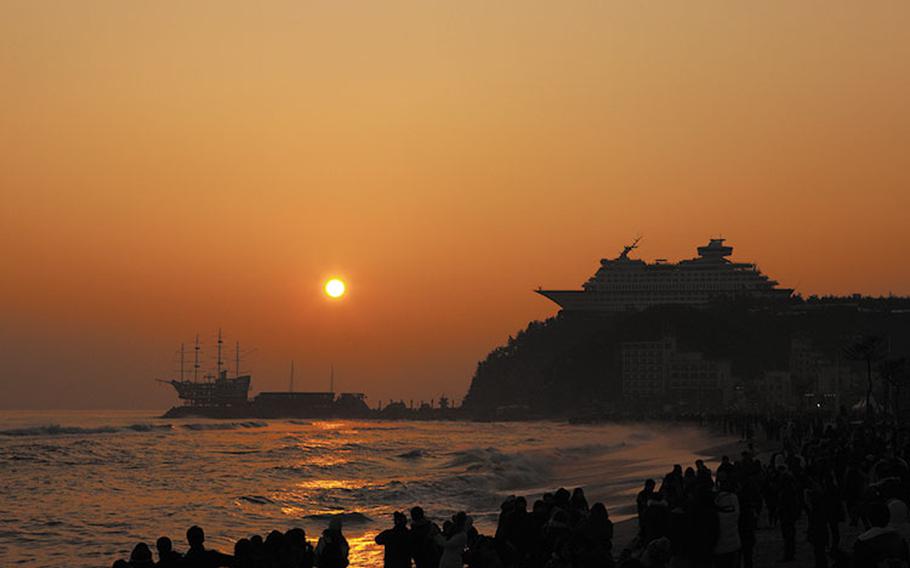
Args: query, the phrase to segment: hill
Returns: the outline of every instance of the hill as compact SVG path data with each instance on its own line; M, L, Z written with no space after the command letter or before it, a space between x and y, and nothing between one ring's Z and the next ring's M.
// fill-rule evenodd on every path
M860 335L871 335L886 338L890 356L907 355L910 350L910 301L902 298L811 298L805 301L797 297L787 306L758 305L753 303L721 303L702 308L682 306L661 306L638 312L592 314L564 312L544 321L534 321L503 345L494 349L479 363L464 401L464 410L478 417L492 417L507 407L515 408L530 416L569 416L598 408L619 408L624 402L621 377L621 346L623 342L654 341L666 336L675 336L680 351L701 352L706 359L730 361L732 376L741 383L750 384L767 371L786 371L790 368L792 340L797 337L808 340L818 353L831 359L844 359L844 350ZM794 384L795 390L809 386Z

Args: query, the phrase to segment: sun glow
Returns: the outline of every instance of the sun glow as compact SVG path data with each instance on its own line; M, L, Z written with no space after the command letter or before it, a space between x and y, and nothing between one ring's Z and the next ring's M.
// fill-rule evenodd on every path
M339 298L344 295L346 288L345 284L341 279L333 278L326 282L324 286L324 290L327 295L332 298Z

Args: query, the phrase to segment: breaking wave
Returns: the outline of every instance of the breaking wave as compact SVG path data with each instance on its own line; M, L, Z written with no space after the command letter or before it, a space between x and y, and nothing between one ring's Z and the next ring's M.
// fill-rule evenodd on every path
M235 430L245 428L263 428L268 426L268 424L264 422L246 421L244 422L217 423L193 423L181 425L183 428L191 430Z
M467 481L476 476L485 478L490 485L500 490L516 489L524 487L533 487L545 482L550 477L552 457L544 454L530 452L521 454L504 452L492 447L475 448L454 452L446 467L463 469L465 473L471 474Z
M0 436L13 437L40 436L69 436L86 435L109 434L126 431L143 432L166 431L173 429L170 424L144 424L140 423L124 426L109 426L87 427L65 426L54 424L39 426L0 430Z
M172 424L153 424L142 423L138 424L133 424L125 427L126 429L131 430L138 432L168 431L173 429Z
M175 427L171 424L136 423L122 426L107 425L92 427L69 426L56 424L52 424L0 430L0 436L11 437L46 436L77 436L107 434L126 432L148 433L172 431ZM193 431L214 430L231 430L268 427L268 423L263 422L247 421L245 422L215 423L197 423L183 424L182 428Z

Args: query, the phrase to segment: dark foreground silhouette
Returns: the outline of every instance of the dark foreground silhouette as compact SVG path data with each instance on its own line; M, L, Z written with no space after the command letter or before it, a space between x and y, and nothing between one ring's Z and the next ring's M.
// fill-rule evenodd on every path
M798 546L810 549L815 567L910 567L907 540L910 535L906 504L910 498L910 438L906 429L883 419L851 422L844 413L826 424L820 417L786 421L764 421L765 437L780 444L780 449L765 456L766 464L750 448L733 461L725 455L714 473L700 460L685 470L678 464L659 483L649 479L636 497L638 537L614 555L613 524L603 503L589 505L582 488L546 493L529 508L524 497L511 496L502 503L495 535L481 535L463 511L438 526L417 506L410 510L410 518L399 512L393 514L391 527L376 535L376 543L385 549L385 568L495 568L682 567L751 568L759 523L780 531L778 552L780 562L794 562ZM203 529L193 526L186 533L186 553L176 552L169 538L161 536L156 543L158 563L146 543L137 543L129 559L116 561L114 567L344 568L349 564L349 548L339 519L333 519L313 547L302 528L239 539L230 555L206 549ZM847 523L861 531L853 542L841 543L841 524ZM806 533L797 535L797 522L804 523Z

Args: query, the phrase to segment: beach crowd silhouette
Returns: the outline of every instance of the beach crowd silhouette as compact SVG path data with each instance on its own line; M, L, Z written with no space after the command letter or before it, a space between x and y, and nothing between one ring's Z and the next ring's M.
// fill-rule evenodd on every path
M391 515L391 527L377 534L374 542L383 547L385 568L563 568L614 567L751 568L756 565L756 533L761 527L778 555L773 564L869 568L910 567L908 507L910 500L910 440L905 429L890 419L852 419L844 409L836 418L712 417L712 421L724 435L736 430L744 436L743 451L732 459L725 455L714 472L700 459L691 467L676 465L661 480L647 479L636 497L638 535L621 547L613 547L614 526L603 503L589 504L582 488L546 493L530 505L523 496L509 496L501 505L495 535L483 535L476 529L470 516L461 511L438 525L419 506ZM345 568L352 561L340 518L332 520L313 545L301 527L237 540L231 555L206 548L203 529L195 525L186 532L186 552L178 553L168 536L156 541L157 563L148 544L137 543L128 560L116 560L114 568L154 567L205 568ZM774 450L758 452L749 439L759 429ZM857 535L848 542L841 536L844 526ZM797 549L810 551L798 561Z

